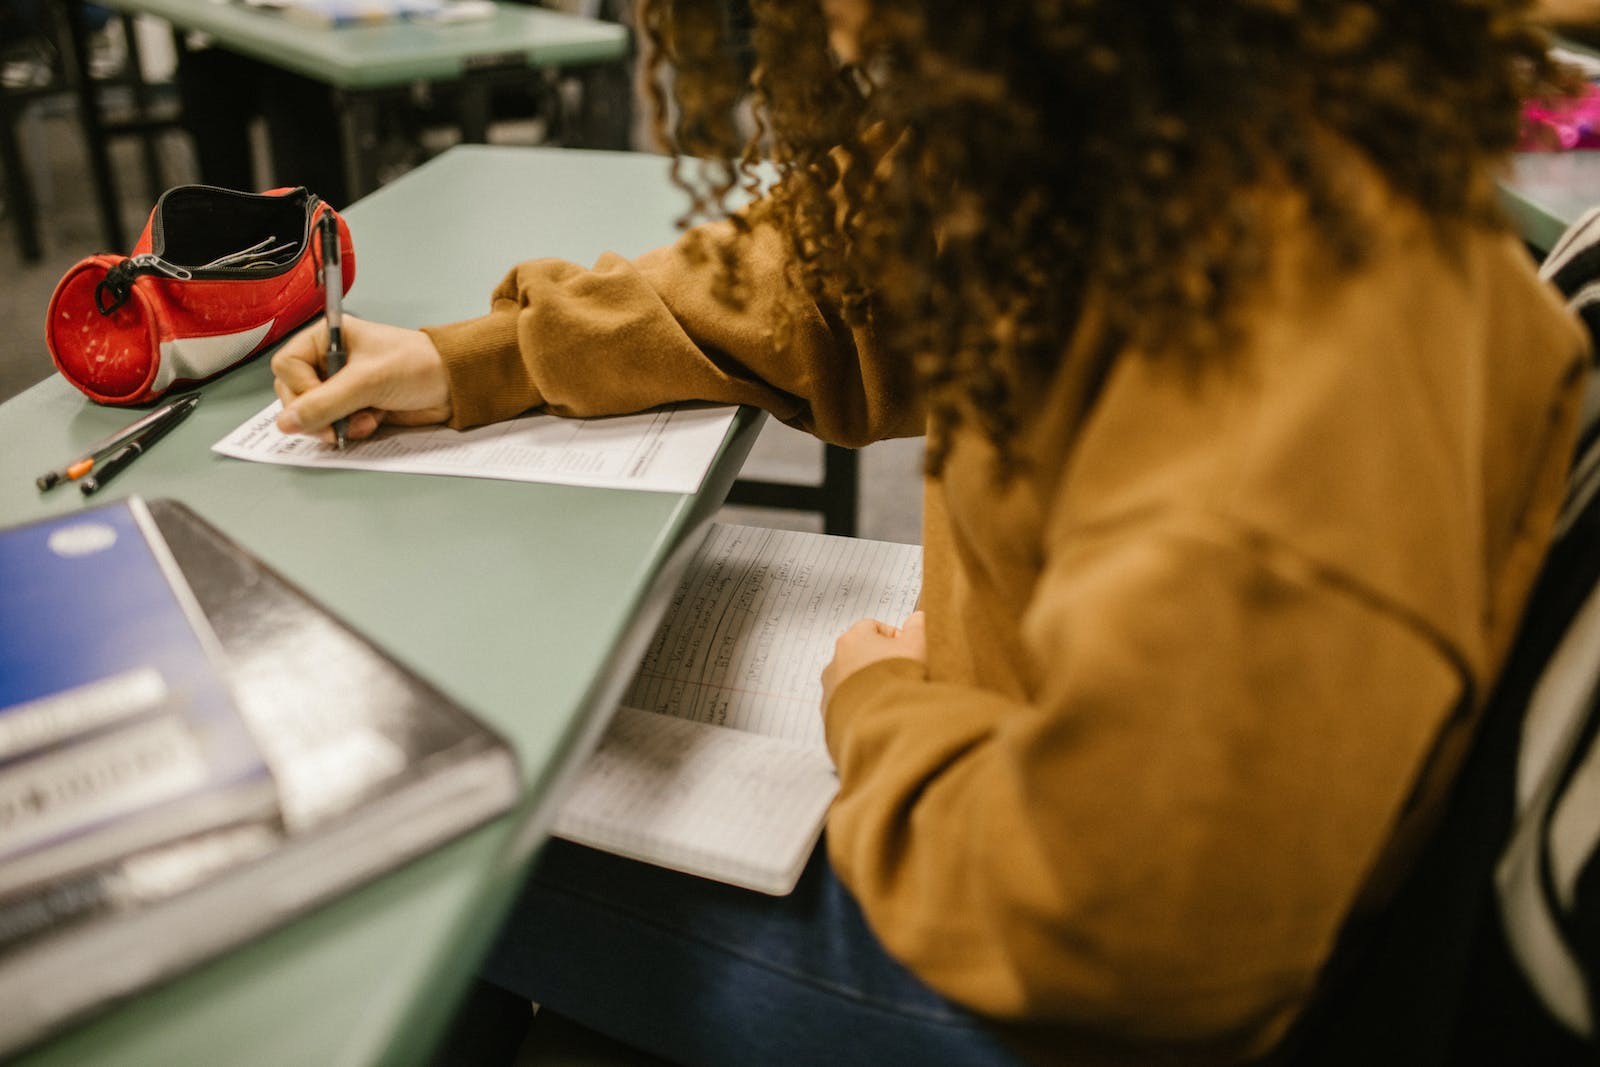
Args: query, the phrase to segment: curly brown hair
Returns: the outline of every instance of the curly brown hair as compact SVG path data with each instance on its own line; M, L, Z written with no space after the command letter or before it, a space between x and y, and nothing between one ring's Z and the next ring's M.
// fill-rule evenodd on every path
M917 367L931 411L929 467L937 473L955 423L976 425L1008 463L1030 399L1061 361L1092 293L1105 293L1102 357L1127 349L1204 359L1224 352L1246 326L1239 309L1270 258L1272 232L1247 192L1270 177L1296 186L1335 271L1358 265L1370 224L1348 205L1348 169L1330 165L1327 138L1353 146L1396 190L1442 223L1497 224L1491 165L1514 148L1522 98L1560 82L1523 0L870 0L857 66L841 65L831 53L817 0L750 0L746 20L725 0L645 0L639 16L658 129L672 150L706 160L697 176L674 173L694 197L693 218L717 216L758 157L773 162L782 178L765 195L791 243L793 277L810 295L837 304L850 322L870 320L878 343ZM739 300L737 262L726 262L724 300ZM673 71L671 101L660 74Z

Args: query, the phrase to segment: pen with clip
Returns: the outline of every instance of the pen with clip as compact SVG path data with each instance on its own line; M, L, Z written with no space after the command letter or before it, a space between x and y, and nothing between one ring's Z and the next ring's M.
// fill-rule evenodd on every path
M115 431L87 448L78 457L61 468L40 475L35 481L39 491L45 491L64 481L80 479L93 469L111 453L152 426L161 422L183 405L193 406L199 399L199 393L191 393L162 405L127 426Z
M343 279L337 218L330 212L323 215L320 221L322 252L322 278L325 295L325 312L329 335L329 341L326 356L326 376L330 378L343 368L347 354L342 337L342 303ZM341 418L333 422L336 449L343 451L347 445L347 419Z
M175 403L163 418L150 424L136 436L97 464L92 472L80 480L80 491L85 496L90 496L99 490L133 461L145 452L186 417L198 403L200 396L196 392Z

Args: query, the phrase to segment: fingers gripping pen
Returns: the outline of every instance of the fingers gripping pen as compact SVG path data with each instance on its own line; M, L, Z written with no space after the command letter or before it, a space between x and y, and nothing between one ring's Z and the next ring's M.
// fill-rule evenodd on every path
M325 312L329 335L329 342L326 354L326 378L330 378L343 368L347 354L342 337L342 305L343 279L337 219L330 210L320 221L322 252L322 277L325 294ZM333 422L336 448L342 451L347 447L348 419L340 418Z

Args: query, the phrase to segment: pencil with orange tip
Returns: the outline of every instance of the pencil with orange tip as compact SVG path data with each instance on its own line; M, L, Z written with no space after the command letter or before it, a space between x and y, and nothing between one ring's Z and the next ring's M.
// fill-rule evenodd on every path
M180 409L186 411L198 403L200 393L189 393L161 406L130 424L116 431L82 451L79 456L62 467L38 476L34 482L41 493L65 481L76 481L84 477L100 462L151 426L160 423Z

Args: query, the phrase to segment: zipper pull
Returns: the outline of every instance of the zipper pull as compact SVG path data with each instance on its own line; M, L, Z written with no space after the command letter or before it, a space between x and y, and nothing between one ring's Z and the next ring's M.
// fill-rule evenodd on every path
M102 316L108 317L126 303L131 293L133 283L140 275L157 273L179 280L188 280L194 276L190 270L168 262L151 253L143 253L131 257L113 266L96 286L95 301L97 309Z

